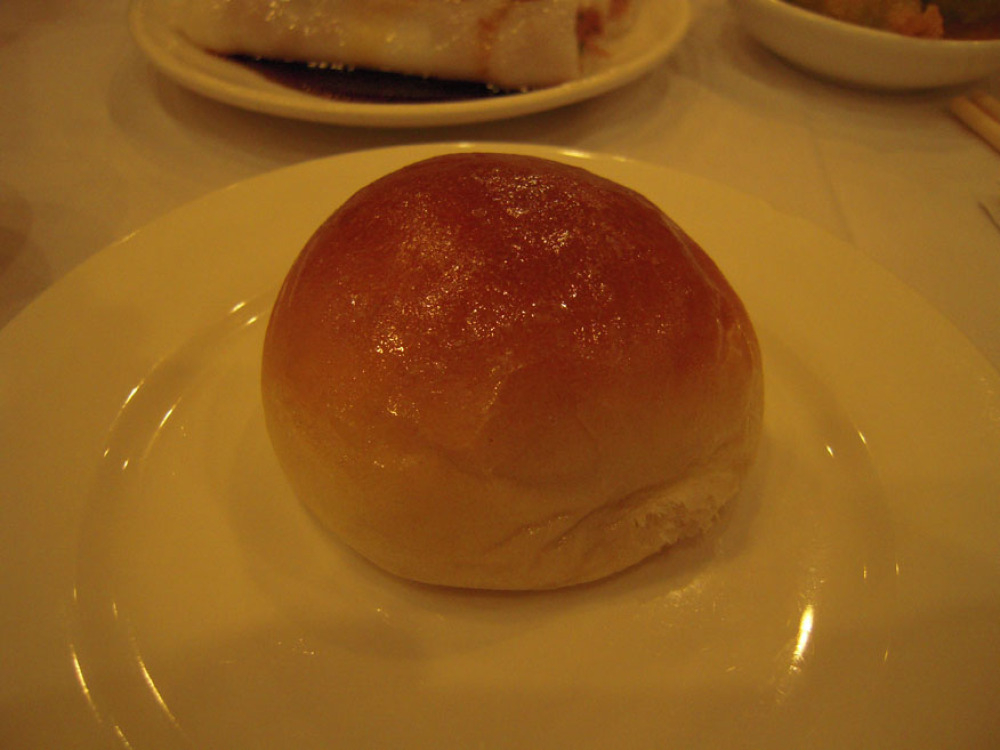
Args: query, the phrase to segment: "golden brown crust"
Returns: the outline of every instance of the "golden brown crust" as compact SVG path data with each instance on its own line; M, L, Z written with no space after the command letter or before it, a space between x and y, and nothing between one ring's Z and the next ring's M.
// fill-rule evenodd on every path
M736 294L704 252L654 205L631 190L577 168L531 157L493 154L456 154L423 161L386 176L356 194L318 229L292 268L275 305L266 338L263 365L265 405L276 449L305 503L360 551L401 575L457 585L532 587L574 582L595 553L589 548L555 553L584 519L644 488L666 486L735 445L732 459L744 473L760 427L760 356L751 324ZM612 570L635 561L635 554L611 555ZM537 549L523 539L553 536ZM510 573L531 557L534 567ZM549 566L544 555L567 558Z

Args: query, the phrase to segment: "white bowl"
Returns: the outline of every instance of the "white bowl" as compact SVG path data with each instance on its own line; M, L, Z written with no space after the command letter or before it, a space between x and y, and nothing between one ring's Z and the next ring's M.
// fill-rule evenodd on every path
M748 31L773 52L795 65L835 81L871 88L903 90L925 89L965 83L983 78L1000 69L1000 40L960 40L920 39L840 21L793 5L783 0L729 0Z

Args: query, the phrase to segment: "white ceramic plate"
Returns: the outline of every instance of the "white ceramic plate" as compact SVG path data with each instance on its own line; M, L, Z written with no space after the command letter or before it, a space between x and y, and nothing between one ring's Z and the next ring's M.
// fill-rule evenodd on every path
M965 41L916 39L840 21L797 7L783 0L730 0L748 31L769 49L796 66L836 81L863 87L896 90L915 90L962 84L986 77L1000 69L1000 40Z
M574 162L636 188L660 204L708 248L742 296L756 323L765 356L767 400L763 449L749 484L714 531L605 582L560 592L517 595L441 590L395 580L358 559L320 530L292 497L271 455L258 401L258 361L263 327L275 289L309 233L352 191L386 171L437 152L508 147L489 144L407 147L333 157L265 175L190 204L107 249L61 281L0 332L0 528L4 563L0 568L0 719L5 747L102 747L125 739L129 747L302 748L350 747L627 748L699 747L924 748L983 746L998 735L1000 586L996 541L1000 534L1000 378L960 335L908 290L850 248L820 231L717 184L621 159L519 146L515 150Z
M130 9L130 29L139 47L157 68L176 82L200 94L235 106L279 116L341 125L409 127L448 125L497 120L544 111L597 96L630 83L662 62L683 38L690 23L690 0L648 0L642 4L633 30L609 46L607 58L592 60L587 74L578 80L554 87L494 98L442 103L388 104L340 102L300 92L269 80L242 65L205 52L174 31L163 18L160 0L133 0Z

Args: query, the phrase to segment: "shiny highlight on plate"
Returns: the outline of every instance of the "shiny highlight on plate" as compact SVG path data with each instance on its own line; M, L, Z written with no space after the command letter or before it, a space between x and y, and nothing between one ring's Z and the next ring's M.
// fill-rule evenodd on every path
M804 660L811 638L814 622L814 605L808 604L804 609L800 620L797 640L792 659L792 668L796 669L800 668Z

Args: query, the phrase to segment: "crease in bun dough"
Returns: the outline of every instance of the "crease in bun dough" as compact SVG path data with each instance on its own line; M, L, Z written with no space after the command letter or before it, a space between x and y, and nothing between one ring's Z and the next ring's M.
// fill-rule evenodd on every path
M617 572L710 525L723 505L737 493L754 458L761 427L763 388L759 346L745 308L714 263L670 218L640 194L582 169L532 156L463 152L432 158L400 169L359 190L316 231L290 269L272 311L263 349L262 389L267 427L277 456L297 495L319 520L356 551L393 574L428 583L488 589L545 589L587 582Z

